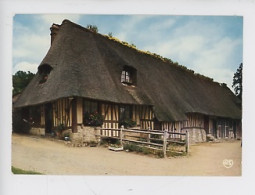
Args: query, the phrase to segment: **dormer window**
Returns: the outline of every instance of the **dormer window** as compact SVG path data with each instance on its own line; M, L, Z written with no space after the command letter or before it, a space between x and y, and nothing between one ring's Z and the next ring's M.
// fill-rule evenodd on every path
M122 73L121 78L121 82L124 83L132 83L132 79L130 77L131 73L129 71L123 70Z
M44 65L39 66L38 71L39 71L40 79L39 83L41 84L46 82L50 73L52 69L52 68L51 66L47 64L42 64Z
M136 85L136 69L130 66L125 66L122 71L121 76L121 83L125 84L126 85Z

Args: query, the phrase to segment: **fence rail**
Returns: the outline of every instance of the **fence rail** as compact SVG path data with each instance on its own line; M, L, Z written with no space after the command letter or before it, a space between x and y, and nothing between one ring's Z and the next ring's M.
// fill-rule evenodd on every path
M100 134L96 135L102 138L111 138L120 140L121 145L123 146L123 141L129 142L133 142L139 144L147 145L151 147L152 146L162 147L162 152L163 150L164 157L166 157L167 145L171 143L175 143L185 145L185 149L188 154L189 150L189 134L187 130L186 133L169 132L165 130L166 131L158 130L134 129L124 129L124 127L119 128L121 129L105 128L101 128L100 130ZM172 139L174 138L170 135L177 135L180 137L177 139ZM162 144L160 143L155 143L150 141L156 141L161 142L162 140ZM136 138L136 140L132 139L129 138ZM185 139L182 139L184 135Z

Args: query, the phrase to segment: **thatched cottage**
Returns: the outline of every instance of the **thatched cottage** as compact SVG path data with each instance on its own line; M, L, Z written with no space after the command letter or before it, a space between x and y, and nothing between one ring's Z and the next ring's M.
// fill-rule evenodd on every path
M70 129L74 132L87 126L95 118L100 118L102 123L95 120L102 128L118 128L123 121L132 121L136 128L164 130L179 132L189 130L198 141L203 141L203 134L211 134L218 138L241 138L241 110L236 98L229 88L224 84L220 84L207 77L198 74L165 58L138 50L123 42L118 41L113 38L97 33L64 19L61 25L53 24L51 28L51 46L47 54L38 67L38 72L15 103L13 107L22 109L23 117L29 119L33 118L33 129L40 129L44 134L49 133L61 125Z

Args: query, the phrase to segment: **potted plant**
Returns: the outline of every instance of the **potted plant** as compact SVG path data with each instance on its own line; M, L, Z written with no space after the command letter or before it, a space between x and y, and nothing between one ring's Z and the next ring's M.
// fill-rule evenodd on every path
M62 131L65 130L65 125L63 124L61 124L57 126L55 132L58 138L59 137L60 138L62 134Z
M66 141L70 141L70 134L69 133L65 133L64 136L64 140Z

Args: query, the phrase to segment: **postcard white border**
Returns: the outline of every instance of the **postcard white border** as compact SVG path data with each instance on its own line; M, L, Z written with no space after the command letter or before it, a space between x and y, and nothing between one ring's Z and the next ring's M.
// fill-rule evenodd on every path
M83 0L72 1L68 0L46 0L42 1L22 0L1 0L0 3L0 101L0 161L0 194L24 194L28 195L33 194L41 195L46 194L112 194L191 194L245 194L252 190L254 178L254 149L254 127L252 126L254 119L254 78L253 74L255 64L254 60L255 44L255 24L254 20L255 0L234 0L230 1L216 0L209 0L205 1L195 0L188 1L184 0L159 1L137 1L97 0L93 1ZM236 15L244 17L244 46L243 50L244 64L243 122L243 168L241 177L189 177L185 176L173 177L136 177L124 176L120 177L78 176L22 176L12 175L10 167L11 167L11 93L12 85L11 81L12 69L12 29L13 15L18 14L34 13L55 13L108 14L158 14L181 15Z

